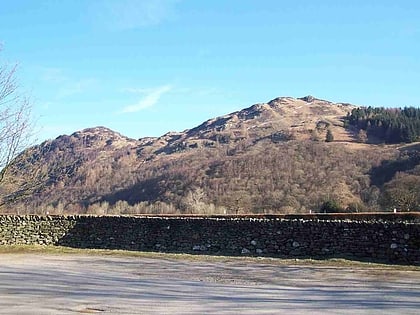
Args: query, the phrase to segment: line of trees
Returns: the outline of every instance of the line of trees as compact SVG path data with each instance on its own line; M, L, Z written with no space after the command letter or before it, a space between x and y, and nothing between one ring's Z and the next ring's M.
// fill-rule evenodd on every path
M370 107L362 107L351 110L353 111L346 117L349 124L359 129L366 131L368 136L374 136L389 144L405 142L405 143L409 143L420 140L420 109L415 107L395 108L384 108L380 107L376 108Z

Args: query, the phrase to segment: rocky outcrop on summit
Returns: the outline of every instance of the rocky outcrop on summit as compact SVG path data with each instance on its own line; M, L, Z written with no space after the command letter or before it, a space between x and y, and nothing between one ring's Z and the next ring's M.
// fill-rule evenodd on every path
M69 136L65 135L60 136L53 140L46 141L43 145L47 146L49 145L61 147L65 147L71 144L80 148L88 149L89 148L93 149L97 148L106 149L115 149L133 146L137 145L137 141L133 139L128 138L108 128L104 127L94 127L75 132Z
M208 120L196 127L183 132L164 136L158 139L166 141L166 145L160 148L156 153L171 153L193 148L215 146L240 141L248 141L252 142L272 138L279 139L279 134L283 140L296 139L302 140L309 139L313 130L319 129L320 122L324 122L329 128L336 129L337 139L350 141L353 135L343 129L343 118L355 107L347 104L335 103L318 99L311 96L307 96L297 99L290 97L280 97L265 103L256 104L242 110Z

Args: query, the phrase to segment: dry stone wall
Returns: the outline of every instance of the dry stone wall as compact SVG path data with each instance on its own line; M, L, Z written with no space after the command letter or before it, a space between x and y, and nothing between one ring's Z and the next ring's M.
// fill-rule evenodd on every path
M140 251L150 251L255 256L310 258L344 257L354 259L420 265L420 222L396 222L376 220L337 220L260 218L197 218L94 216L26 216L0 215L0 245L30 244L57 245L80 248L121 249Z

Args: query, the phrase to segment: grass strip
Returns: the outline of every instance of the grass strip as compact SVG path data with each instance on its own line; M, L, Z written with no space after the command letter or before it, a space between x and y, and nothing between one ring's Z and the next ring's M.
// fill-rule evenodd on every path
M353 260L342 258L314 259L308 258L282 258L260 257L226 256L221 256L198 254L150 252L132 251L124 250L102 249L85 249L57 246L27 245L0 245L0 255L9 254L26 254L49 255L84 255L101 256L124 257L172 260L181 260L201 262L236 262L277 265L294 265L305 266L363 268L384 269L404 271L420 271L420 266L384 264L380 263Z

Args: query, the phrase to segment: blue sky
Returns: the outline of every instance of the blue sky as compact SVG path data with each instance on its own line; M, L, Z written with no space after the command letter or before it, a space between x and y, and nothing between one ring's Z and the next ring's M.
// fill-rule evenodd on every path
M333 101L376 106L418 106L420 87L420 1L395 1L382 0L348 1L214 0L63 0L57 1L31 0L4 0L0 7L0 42L3 46L0 62L18 62L20 66L18 76L23 89L31 95L40 141L85 128L103 125L133 138L162 135L168 131L181 131L195 126L207 119L281 96L299 97L309 95Z

